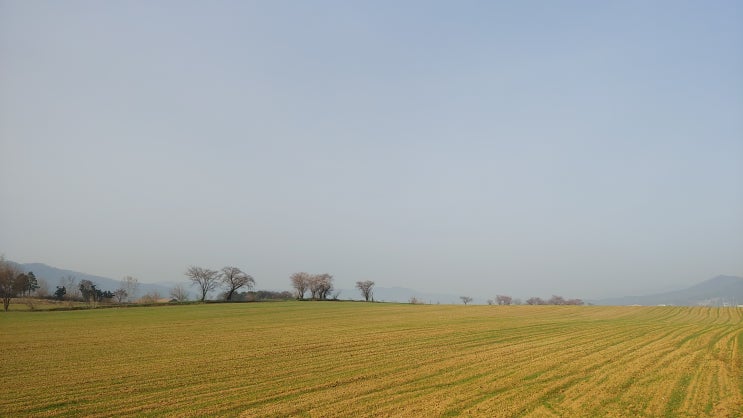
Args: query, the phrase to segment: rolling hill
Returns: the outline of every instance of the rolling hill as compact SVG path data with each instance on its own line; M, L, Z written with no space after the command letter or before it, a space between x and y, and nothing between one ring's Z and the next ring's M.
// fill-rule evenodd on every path
M27 263L18 265L26 272L32 271L37 278L45 280L52 291L60 282L61 277L74 276L78 283L82 280L89 280L95 284L102 290L106 290L113 291L120 287L120 281L113 279L70 270L61 269L41 263ZM170 287L160 284L140 283L137 297L149 293L156 292L163 297L167 297L170 292Z
M629 296L599 300L592 303L599 305L647 305L706 306L736 306L743 303L743 277L721 275L682 290L641 296Z

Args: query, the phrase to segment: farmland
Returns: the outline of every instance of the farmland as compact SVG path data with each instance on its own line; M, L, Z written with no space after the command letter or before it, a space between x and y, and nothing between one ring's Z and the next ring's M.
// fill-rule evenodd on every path
M539 306L463 306L314 302L218 304L87 310L62 312L12 312L1 315L0 416L102 416L140 415L161 416L720 416L743 416L743 308Z

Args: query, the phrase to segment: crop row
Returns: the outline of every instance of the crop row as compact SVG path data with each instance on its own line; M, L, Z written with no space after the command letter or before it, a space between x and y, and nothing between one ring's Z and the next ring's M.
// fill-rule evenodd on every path
M202 305L73 312L15 313L3 317L0 325L5 342L0 349L4 361L0 383L6 390L0 396L0 416L118 416L123 415L224 416L391 416L448 415L505 416L545 415L660 416L677 415L700 416L743 414L743 326L743 311L732 308L631 307L469 306L289 302L257 304Z

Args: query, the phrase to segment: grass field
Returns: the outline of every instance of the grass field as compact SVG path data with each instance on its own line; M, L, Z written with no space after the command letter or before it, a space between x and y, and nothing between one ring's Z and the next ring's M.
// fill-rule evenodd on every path
M107 309L61 312L11 312L0 315L0 388L0 416L119 416L123 415L176 416L654 416L743 416L743 309L666 307L465 306L314 302L283 302L279 303L224 304Z

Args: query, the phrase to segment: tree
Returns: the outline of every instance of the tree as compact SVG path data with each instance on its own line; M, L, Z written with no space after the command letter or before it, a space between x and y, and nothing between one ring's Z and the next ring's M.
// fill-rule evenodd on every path
M182 284L178 284L170 291L170 295L172 299L180 303L181 302L187 301L189 296L187 291Z
M192 286L197 285L201 293L200 301L205 301L207 294L218 287L219 283L219 272L214 270L194 266L190 266L187 271L186 275L192 283Z
M496 297L496 301L498 305L511 305L513 299L509 296L503 295L497 295Z
M90 280L84 279L79 282L79 289L81 293L84 302L89 302L95 286Z
M22 296L30 296L35 290L39 288L38 282L33 272L26 273L22 273L19 278L20 294Z
M152 291L154 292L149 292L144 295L139 299L139 303L146 304L153 304L158 302L160 298L160 294L156 291Z
M57 286L55 291L54 294L55 299L60 300L60 301L63 300L66 293L66 289L65 286Z
M39 278L37 284L38 282L38 286L35 291L35 295L40 298L45 298L49 297L50 293L49 286L47 282L47 281L42 278Z
M105 291L97 290L98 300L104 302L110 303L115 297L115 294L112 292L107 290Z
M254 291L253 289L249 291L241 292L237 293L233 296L233 300L238 301L250 302L266 300L288 300L295 299L295 294L291 292L287 291L276 291L260 290Z
M460 296L460 298L465 305L473 301L473 298L468 296Z
M125 276L120 283L120 288L126 292L127 301L131 302L137 299L137 295L139 290L139 283L138 279L131 276Z
M292 287L296 290L296 298L300 300L304 299L304 295L309 287L309 284L311 276L309 273L303 272L299 272L291 275L290 278Z
M531 305L544 305L545 303L546 302L542 299L538 297L532 297L526 300L526 304Z
M103 299L103 294L92 281L85 279L80 281L79 288L83 299L90 307L95 308L99 302Z
M225 293L225 300L231 300L235 292L239 289L244 287L251 290L255 284L253 277L245 273L236 267L228 267L223 268L220 273L222 283L226 286L227 290Z
M15 281L15 285L17 288L16 296L24 297L26 292L25 291L28 281L28 277L26 273L20 272Z
M10 301L23 291L25 282L24 274L22 272L15 264L5 260L4 256L0 256L0 297L3 301L3 309L8 312Z
M123 303L124 301L127 297L127 291L123 288L120 287L113 292L113 295L116 300L119 304Z
M311 293L313 300L322 300L326 299L329 292L333 290L333 276L326 273L322 274L312 275L309 281L309 289Z
M562 296L554 295L547 301L547 304L554 305L565 305L565 300Z
M365 300L368 301L373 300L373 289L375 282L368 280L364 281L357 281L356 286L360 291Z
M60 285L66 288L66 298L71 302L80 298L80 291L77 285L77 278L72 275L61 277L60 281Z

